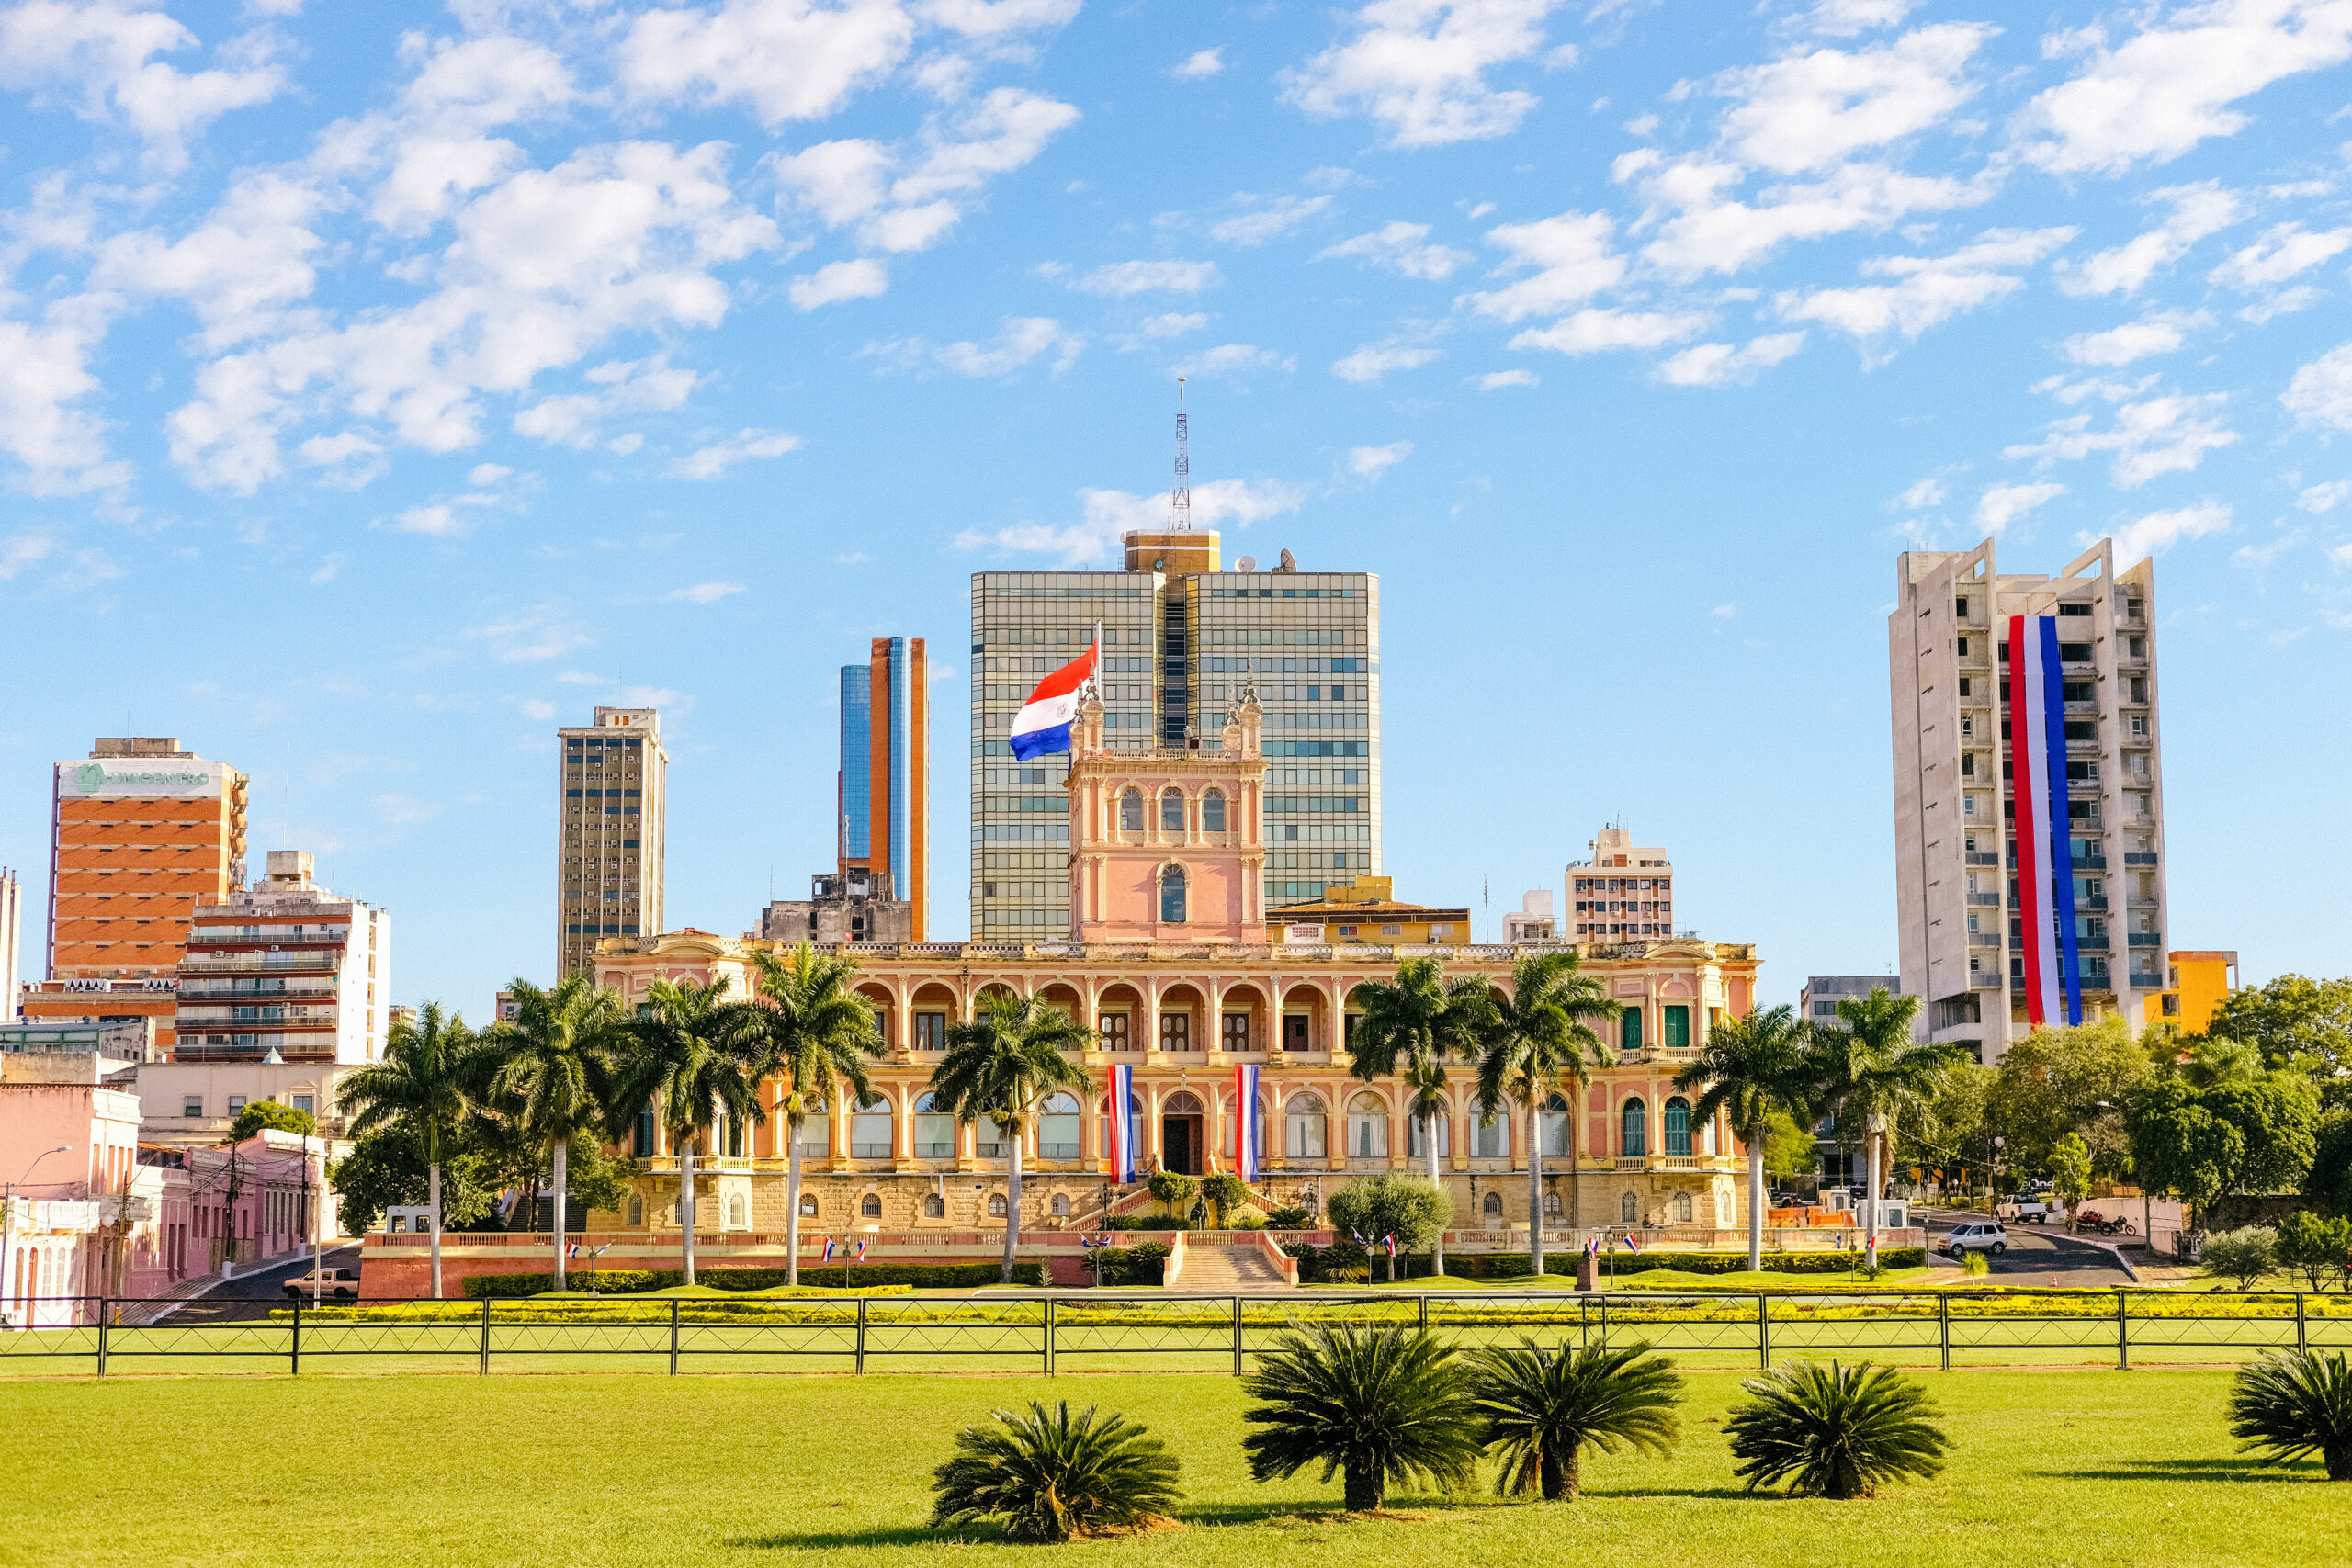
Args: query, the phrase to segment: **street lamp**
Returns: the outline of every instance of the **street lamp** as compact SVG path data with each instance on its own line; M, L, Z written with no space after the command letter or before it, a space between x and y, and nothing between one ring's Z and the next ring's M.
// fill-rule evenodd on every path
M27 1168L23 1177L8 1185L7 1195L13 1196L14 1185L28 1184L33 1170L40 1162L52 1155L70 1152L71 1145L62 1145L43 1152L36 1156Z

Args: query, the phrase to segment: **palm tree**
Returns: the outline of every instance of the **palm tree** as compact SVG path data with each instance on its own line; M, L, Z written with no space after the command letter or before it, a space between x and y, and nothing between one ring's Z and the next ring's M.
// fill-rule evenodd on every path
M1921 1000L1916 996L1895 996L1881 986L1865 998L1838 1000L1837 1025L1814 1028L1816 1105L1844 1118L1850 1113L1861 1122L1866 1155L1865 1262L1876 1268L1878 1205L1883 1143L1894 1122L1905 1111L1915 1111L1930 1102L1944 1075L1969 1060L1959 1045L1914 1044L1910 1036Z
M990 1413L1001 1430L967 1427L956 1436L957 1455L934 1470L934 1527L1003 1515L1007 1540L1055 1543L1100 1530L1150 1524L1179 1501L1179 1462L1142 1428L1114 1414L1097 1423L1093 1406L1073 1417L1066 1400L1051 1410L1035 1400L1026 1417L999 1409Z
M1891 1370L1864 1362L1849 1369L1833 1360L1827 1371L1803 1361L1742 1384L1753 1398L1728 1416L1724 1429L1734 1456L1744 1461L1735 1471L1750 1491L1790 1478L1795 1492L1841 1500L1869 1495L1881 1482L1938 1474L1951 1443L1933 1420L1937 1414L1923 1387Z
M1727 1112L1732 1134L1746 1145L1748 1164L1749 1270L1760 1270L1765 1199L1764 1155L1771 1117L1785 1113L1802 1122L1809 1115L1816 1068L1807 1051L1807 1030L1786 1004L1715 1025L1697 1058L1677 1074L1675 1087L1685 1093L1702 1089L1692 1108L1692 1120L1703 1123L1720 1112Z
M1532 1270L1540 1279L1545 1269L1543 1235L1541 1112L1548 1099L1566 1090L1572 1105L1577 1102L1604 1048L1591 1023L1611 1011L1606 991L1598 978L1579 972L1577 953L1569 949L1525 954L1516 962L1510 996L1490 1000L1491 1015L1480 1064L1478 1106L1482 1120L1492 1120L1506 1097L1523 1110L1529 1179L1529 1222ZM1577 1117L1572 1109L1566 1121L1572 1131ZM1570 1181L1576 1183L1571 1157Z
M1612 1453L1626 1445L1664 1457L1679 1435L1674 1409L1682 1397L1682 1382L1668 1361L1650 1355L1646 1342L1615 1348L1598 1343L1580 1350L1563 1344L1555 1349L1523 1337L1518 1347L1494 1346L1473 1353L1475 1404L1484 1420L1484 1442L1503 1461L1496 1488L1498 1495L1540 1489L1544 1501L1577 1498L1580 1491L1580 1449L1589 1442Z
M871 1005L853 988L858 967L854 959L818 953L805 942L795 950L788 962L763 949L751 954L754 986L765 1008L758 1021L765 1032L763 1069L788 1079L778 1108L787 1128L787 1284L797 1285L802 1166L800 1130L815 1108L833 1104L836 1095L847 1091L854 1106L865 1104L874 1094L865 1063L886 1055Z
M764 1023L755 1004L728 1001L729 976L720 976L706 982L655 980L648 988L649 1003L630 1026L631 1046L619 1102L629 1111L657 1106L677 1156L681 1188L679 1205L684 1283L695 1284L694 1158L698 1145L707 1150L710 1134L722 1114L734 1119L736 1126L765 1120L756 1091L765 1061Z
M397 1128L413 1138L426 1158L430 1214L432 1298L442 1299L442 1158L445 1139L454 1138L469 1106L467 1057L476 1048L476 1038L458 1014L444 1015L440 1002L424 1002L413 1021L403 1019L390 1025L382 1060L356 1068L341 1081L336 1095L349 1117L352 1134L360 1135L388 1127Z
M1404 960L1394 982L1369 982L1356 989L1363 1006L1352 1045L1352 1075L1368 1084L1387 1077L1403 1077L1413 1090L1408 1113L1421 1122L1431 1184L1443 1188L1434 1123L1443 1108L1444 1062L1451 1056L1475 1060L1493 1008L1488 984L1481 978L1445 979L1442 959L1428 957ZM1432 1242L1432 1271L1444 1274L1442 1232Z
M2270 1353L2237 1372L2229 1403L2233 1436L2240 1439L2243 1450L2265 1450L2264 1464L2282 1463L2316 1452L2329 1482L2352 1482L2352 1367L2344 1352Z
M553 1249L552 1287L560 1292L566 1285L568 1154L571 1140L585 1134L605 1134L624 1043L618 996L582 976L570 976L545 991L519 976L511 987L516 1014L486 1031L477 1066L481 1100L548 1157L551 1172Z
M986 1114L1002 1128L1008 1146L1008 1210L1002 1265L1002 1282L1012 1283L1022 1210L1023 1138L1039 1103L1050 1094L1066 1090L1091 1095L1092 1081L1067 1053L1081 1050L1096 1039L1095 1032L1075 1022L1066 1011L1036 998L995 991L984 996L974 1021L955 1023L947 1032L947 1047L929 1083L936 1102L968 1125Z
M1284 1479L1319 1461L1324 1483L1342 1473L1345 1507L1354 1513L1381 1508L1388 1485L1426 1478L1446 1491L1467 1484L1474 1476L1480 1441L1469 1402L1470 1374L1453 1350L1422 1327L1398 1325L1383 1328L1328 1323L1283 1332L1244 1381L1244 1391L1261 1403L1245 1414L1245 1421L1261 1428L1244 1440L1254 1480Z

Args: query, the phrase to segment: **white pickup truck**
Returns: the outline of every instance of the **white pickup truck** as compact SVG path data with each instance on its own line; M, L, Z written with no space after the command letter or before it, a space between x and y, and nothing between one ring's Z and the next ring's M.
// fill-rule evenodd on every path
M1996 1210L1997 1217L2012 1223L2039 1224L2064 1224L2066 1218L2066 1211L2062 1201L2051 1195L2002 1203Z
M282 1287L288 1298L306 1300L314 1304L327 1298L341 1301L356 1300L359 1291L359 1275L356 1269L323 1269L317 1271L288 1279Z

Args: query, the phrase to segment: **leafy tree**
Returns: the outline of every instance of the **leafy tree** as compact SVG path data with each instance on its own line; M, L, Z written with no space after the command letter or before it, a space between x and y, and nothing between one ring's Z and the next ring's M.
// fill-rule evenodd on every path
M1041 1102L1055 1092L1093 1093L1091 1079L1069 1055L1095 1041L1096 1033L1073 1021L1066 1011L1038 999L994 990L983 998L976 1020L949 1026L946 1050L930 1082L936 1101L968 1125L987 1114L1004 1130L1007 1151L1008 1214L1002 1264L1003 1283L1011 1284L1021 1216L1023 1136Z
M2054 1188L2061 1201L2070 1211L2076 1207L2088 1193L2092 1171L2092 1156L2088 1146L2080 1134L2070 1132L2062 1138L2047 1157L2045 1167L2052 1177Z
M2243 1042L2257 1049L2267 1066L2301 1070L2314 1081L2328 1109L2352 1107L2352 976L2321 981L2290 973L2260 987L2242 989L2222 999L2207 1025L2208 1037Z
M586 976L571 976L546 991L519 976L510 985L516 1015L486 1030L471 1062L478 1100L530 1147L543 1152L551 1168L553 1289L565 1289L570 1153L575 1140L610 1135L626 1039L617 994L596 987ZM525 1201L536 1213L535 1182L525 1187Z
M1748 1173L1748 1266L1751 1271L1762 1269L1767 1143L1773 1116L1800 1117L1809 1113L1819 1086L1816 1064L1807 1050L1807 1031L1786 1004L1713 1026L1700 1055L1675 1077L1675 1087L1684 1092L1700 1091L1690 1113L1694 1123L1704 1123L1720 1112L1728 1113L1732 1132L1747 1147Z
M2251 1290L2255 1282L2276 1269L2278 1262L2278 1235L2265 1226L2247 1226L2207 1236L2202 1248L2203 1266L2210 1275L2235 1280L2242 1290Z
M1601 1064L1605 1052L1593 1025L1612 1011L1612 1002L1598 977L1581 973L1575 949L1525 954L1517 960L1508 997L1491 997L1479 1066L1478 1111L1489 1123L1507 1098L1517 1105L1523 1119L1528 1171L1529 1234L1534 1273L1544 1273L1542 1110L1555 1094L1573 1107L1580 1104L1593 1066ZM1566 1154L1573 1171L1577 1115L1573 1109L1565 1117L1570 1145Z
M1785 1179L1815 1171L1818 1159L1817 1145L1813 1134L1792 1117L1783 1112L1773 1115L1768 1122L1765 1145L1765 1168L1770 1177Z
M492 1213L498 1183L486 1179L481 1156L463 1136L442 1145L438 1162L428 1160L416 1131L402 1125L386 1125L356 1135L346 1156L328 1164L327 1182L337 1196L341 1225L346 1235L361 1235L379 1226L389 1205L433 1204L433 1167L439 1165L439 1208L442 1223L460 1232L479 1223Z
M1451 1196L1444 1189L1433 1189L1418 1178L1394 1173L1352 1179L1332 1193L1326 1205L1329 1221L1342 1237L1363 1236L1368 1244L1376 1245L1385 1236L1394 1234L1401 1251L1419 1251L1432 1245L1451 1222L1453 1208Z
M239 1111L223 1141L228 1144L241 1143L266 1129L311 1136L318 1135L318 1126L314 1113L289 1107L271 1099L250 1102Z
M2264 1464L2284 1463L2314 1453L2320 1457L2329 1482L2352 1482L2352 1367L2344 1352L2271 1353L2236 1372L2229 1405L2233 1435L2241 1440L2242 1450L2262 1450Z
M2290 1070L2269 1073L2257 1081L2227 1083L2204 1093L2205 1107L2239 1128L2245 1145L2245 1157L2235 1170L2228 1190L2234 1193L2261 1194L2298 1190L2312 1168L2320 1111L2316 1090L2301 1074Z
M1625 1445L1663 1457L1670 1452L1679 1432L1675 1409L1682 1396L1682 1381L1668 1360L1650 1355L1648 1344L1548 1348L1524 1337L1517 1347L1493 1347L1473 1353L1475 1407L1483 1423L1481 1440L1502 1462L1496 1484L1498 1495L1539 1490L1544 1500L1576 1499L1580 1491L1581 1450L1589 1442L1611 1454Z
M1404 960L1394 982L1369 982L1355 988L1363 1009L1351 1045L1353 1076L1368 1084L1391 1076L1403 1078L1411 1091L1408 1113L1421 1122L1431 1187L1442 1187L1435 1127L1448 1058L1476 1060L1495 1013L1487 982L1472 976L1447 980L1441 959L1427 957ZM1432 1239L1433 1269L1444 1273L1442 1237Z
M1114 1414L1098 1422L1091 1405L1073 1418L1066 1400L1050 1410L1034 1400L1026 1416L994 1410L995 1428L967 1427L956 1436L957 1455L934 1470L934 1528L1001 1516L1007 1540L1056 1543L1104 1530L1147 1524L1163 1517L1180 1499L1178 1461L1142 1428Z
M1897 1123L1896 1162L1940 1169L1952 1180L1991 1169L1996 1130L1989 1119L1989 1105L1998 1069L1969 1063L1956 1066L1939 1080L1930 1100Z
M629 1156L610 1152L603 1139L591 1134L574 1137L568 1151L566 1193L568 1204L576 1205L584 1213L598 1211L611 1213L623 1211L635 1186L635 1165Z
M413 1020L396 1022L388 1032L382 1060L357 1067L343 1078L337 1091L356 1136L399 1128L425 1162L427 1205L432 1209L431 1269L433 1298L442 1299L441 1235L447 1219L441 1187L446 1144L453 1140L469 1108L469 1058L478 1043L458 1014L445 1015L438 1000L424 1003Z
M1921 1001L1917 996L1895 996L1881 986L1865 998L1838 1000L1837 1025L1814 1031L1815 1072L1815 1103L1836 1111L1841 1123L1857 1122L1866 1146L1868 1213L1865 1230L1865 1266L1877 1268L1877 1206L1880 1196L1883 1149L1888 1128L1906 1114L1915 1114L1931 1102L1941 1077L1968 1060L1959 1046L1913 1043L1910 1032Z
M1827 1370L1802 1361L1743 1383L1752 1400L1734 1410L1723 1427L1748 1491L1788 1480L1796 1493L1842 1500L1870 1495L1879 1484L1912 1477L1929 1478L1940 1472L1951 1443L1934 1421L1937 1413L1921 1386L1889 1369L1864 1362L1849 1368L1833 1360Z
M2041 1028L2011 1045L1994 1072L1984 1112L1993 1131L2006 1139L2005 1157L2025 1170L2045 1169L2051 1154L2064 1137L2083 1132L2151 1079L2154 1072L2122 1016L2113 1015L2087 1025Z
M1238 1177L1228 1173L1218 1173L1210 1176L1202 1182L1202 1193L1215 1209L1220 1228L1233 1228L1229 1222L1236 1212L1249 1203L1251 1195L1249 1187Z
M2324 1112L2314 1131L2313 1160L2301 1186L2304 1196L2337 1214L2352 1213L2352 1110L2339 1108Z
M1187 1174L1157 1169L1149 1173L1146 1180L1147 1189L1154 1200L1161 1204L1167 1215L1181 1222L1187 1220L1200 1190L1200 1181Z
M655 980L649 987L650 1005L628 1027L628 1048L610 1121L616 1126L631 1122L641 1107L657 1107L678 1158L684 1280L695 1283L694 1161L697 1146L708 1154L711 1134L722 1117L732 1118L737 1126L763 1122L766 1114L755 1089L767 1060L768 1040L762 1007L726 999L729 982L724 975L703 983Z
M2179 1193L2201 1223L2213 1202L2229 1186L2245 1157L2245 1137L2235 1125L2205 1108L2200 1092L2177 1080L2158 1083L2140 1091L2126 1108L2126 1123L2135 1164L2148 1188Z
M1400 1325L1381 1328L1326 1323L1282 1333L1243 1382L1244 1391L1258 1403L1245 1413L1244 1421L1257 1429L1243 1442L1254 1480L1283 1480L1319 1461L1322 1483L1342 1474L1345 1508L1355 1513L1380 1509L1389 1486L1424 1479L1447 1491L1459 1489L1472 1481L1480 1447L1467 1370L1451 1348L1424 1329Z
M2303 1273L2312 1291L2319 1291L2327 1280L2352 1280L2352 1218L2320 1214L2309 1210L2297 1210L2285 1216L2278 1226L2278 1251L2279 1263Z
M808 1116L847 1094L853 1106L869 1102L874 1093L865 1064L887 1055L871 1005L854 990L857 964L853 958L819 954L804 942L787 962L766 950L751 954L754 987L766 1010L755 1020L763 1028L763 1067L786 1080L777 1107L787 1126L787 1284L797 1285L802 1172L801 1133Z

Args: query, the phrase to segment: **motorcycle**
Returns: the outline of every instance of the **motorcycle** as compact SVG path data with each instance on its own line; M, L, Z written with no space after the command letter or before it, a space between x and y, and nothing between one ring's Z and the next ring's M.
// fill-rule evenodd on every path
M2123 1216L2103 1217L2095 1213L2086 1213L2078 1216L2077 1223L2080 1229L2100 1235L2138 1235L2137 1226Z

